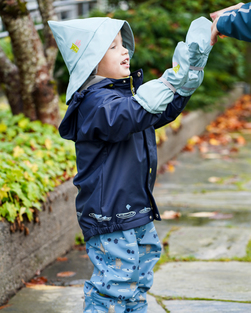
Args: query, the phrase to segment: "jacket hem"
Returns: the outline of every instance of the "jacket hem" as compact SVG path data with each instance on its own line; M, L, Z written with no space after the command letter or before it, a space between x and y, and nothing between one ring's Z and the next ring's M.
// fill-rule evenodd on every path
M89 229L85 232L83 232L85 242L87 242L91 237L108 233L111 233L117 231L123 231L131 229L145 225L153 221L154 219L154 215L152 214L143 218L132 221L127 222L129 223L124 223L120 224L114 223L108 226L102 226L104 227L96 226Z

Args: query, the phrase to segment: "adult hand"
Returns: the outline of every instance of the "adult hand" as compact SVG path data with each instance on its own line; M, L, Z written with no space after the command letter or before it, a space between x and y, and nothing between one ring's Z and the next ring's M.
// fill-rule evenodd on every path
M237 4L226 8L218 11L216 11L210 14L211 19L212 17L213 23L211 27L211 43L209 43L213 46L217 41L217 36L219 36L221 35L217 28L217 23L219 18L223 13L227 11L236 10L240 8L245 4L241 2Z

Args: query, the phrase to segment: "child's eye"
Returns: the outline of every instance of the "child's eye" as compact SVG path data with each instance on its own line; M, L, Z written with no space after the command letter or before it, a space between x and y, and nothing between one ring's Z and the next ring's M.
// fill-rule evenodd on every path
M113 45L113 47L112 45L110 49L115 49L116 47L116 45Z

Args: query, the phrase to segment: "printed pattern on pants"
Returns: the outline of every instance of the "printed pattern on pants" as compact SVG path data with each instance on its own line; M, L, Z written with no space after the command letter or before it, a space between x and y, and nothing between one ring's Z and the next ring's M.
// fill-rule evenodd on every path
M85 283L84 292L85 290L85 313L112 313L114 312L119 313L130 312L147 313L146 293L152 285L153 281L153 267L159 259L161 251L161 245L153 222L143 226L133 229L125 231L117 231L112 233L94 236L86 243L86 250L94 266L94 271L90 280Z

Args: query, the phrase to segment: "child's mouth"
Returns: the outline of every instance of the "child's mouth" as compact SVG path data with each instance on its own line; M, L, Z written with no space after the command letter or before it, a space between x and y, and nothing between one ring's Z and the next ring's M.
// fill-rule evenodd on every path
M129 66L129 58L128 58L124 60L119 64L125 66L129 68L130 64Z

